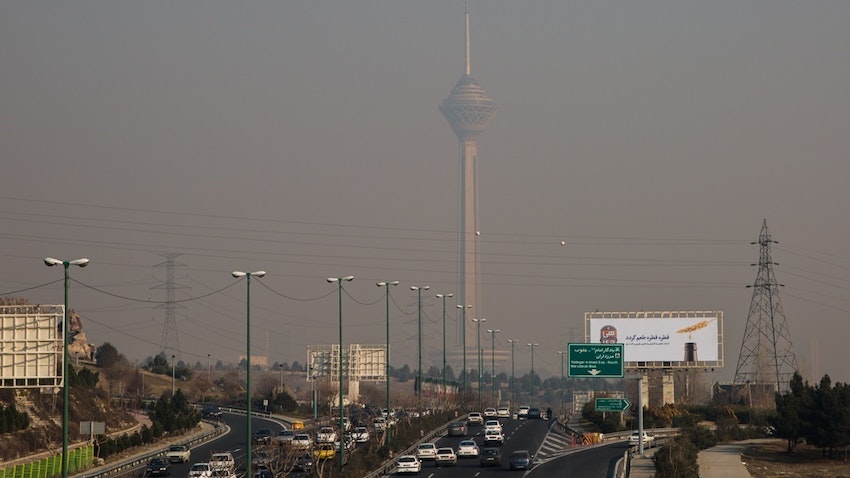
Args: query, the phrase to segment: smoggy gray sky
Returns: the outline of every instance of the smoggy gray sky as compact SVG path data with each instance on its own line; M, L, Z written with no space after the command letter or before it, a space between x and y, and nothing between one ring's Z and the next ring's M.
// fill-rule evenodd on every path
M0 140L3 168L0 294L61 280L61 270L44 268L42 257L91 258L89 268L71 270L73 282L70 299L94 343L109 341L132 360L159 352L165 312L150 301L164 301L162 254L180 253L177 298L205 297L181 303L176 322L184 361L235 360L245 349L245 282L231 279L231 270L268 270L268 276L251 286L253 352L278 360L305 362L305 345L338 341L338 294L325 277L355 275L342 300L345 343L385 343L385 302L376 280L399 280L390 309L393 365L416 364L416 298L409 285L431 285L423 300L426 365L441 364L442 305L433 293L456 291L459 191L457 139L437 108L463 72L464 6L462 0L168 1L119 0L56 2L14 0L0 3ZM850 143L850 2L839 0L658 1L472 0L472 73L500 108L478 145L483 310L469 312L499 330L498 347L510 338L536 343L535 368L543 375L559 373L559 350L584 336L583 312L597 310L724 310L726 366L715 379L730 381L737 362L760 250L754 244L764 218L777 241L772 255L795 350L807 378L827 373L845 383L850 306L850 225L847 220ZM15 294L36 303L62 303L62 282ZM531 364L525 345L516 354L518 374ZM449 344L454 342L455 301L449 298Z

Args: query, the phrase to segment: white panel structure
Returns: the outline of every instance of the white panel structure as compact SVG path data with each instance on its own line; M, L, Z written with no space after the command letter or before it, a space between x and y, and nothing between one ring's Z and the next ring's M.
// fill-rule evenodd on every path
M0 388L57 388L63 385L61 373L63 356L62 325L64 317L64 305L8 305L0 307Z
M585 339L587 343L622 343L624 347L624 364L626 368L678 368L723 367L723 311L642 311L640 312L585 312Z
M368 381L381 382L386 380L386 364L387 350L386 345L368 345L352 344L347 351L343 353L343 378L349 381ZM325 381L329 375L330 382L339 382L339 345L308 345L307 350L307 358L308 380L312 375Z

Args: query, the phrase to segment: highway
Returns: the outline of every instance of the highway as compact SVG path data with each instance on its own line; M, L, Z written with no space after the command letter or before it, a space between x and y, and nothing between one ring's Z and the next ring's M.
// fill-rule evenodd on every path
M526 449L534 453L540 445L547 434L549 422L545 420L521 420L501 419L506 440L504 444L500 447L502 456L502 464L501 468L493 467L481 467L478 458L460 458L454 467L438 467L431 461L424 461L421 477L432 478L466 478L470 477L483 478L505 476L506 473L522 476L523 471L509 472L508 463L509 457L512 451ZM483 443L483 426L473 426L469 426L468 437L442 437L436 443L438 447L450 446L456 450L460 441L464 439L475 439L480 448L484 448Z
M592 447L557 458L552 459L543 464L537 466L524 478L555 478L570 477L603 478L614 476L615 467L618 460L623 457L625 452L628 448L628 442L618 442L613 444Z

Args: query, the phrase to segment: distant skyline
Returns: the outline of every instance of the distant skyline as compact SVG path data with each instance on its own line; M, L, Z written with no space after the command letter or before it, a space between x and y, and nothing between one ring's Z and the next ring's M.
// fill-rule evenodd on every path
M230 276L232 270L267 270L268 276L252 283L252 351L276 360L305 362L307 344L335 343L338 320L337 291L324 278L354 275L342 298L345 343L384 344L385 302L377 281L400 280L390 292L392 365L416 364L416 298L409 285L431 285L423 300L427 365L441 366L442 304L434 293L458 293L459 171L457 141L437 107L463 70L463 0L412 2L319 0L312 2L189 0L168 3L121 0L85 0L71 3L16 1L0 3L0 136L5 181L0 196L2 256L0 291L38 303L62 303L61 273L42 264L43 256L92 259L89 267L71 271L70 305L80 313L87 336L96 343L110 342L133 361L159 352L163 323L163 283L162 254L180 254L177 326L184 361L235 360L244 353L245 286ZM850 311L849 190L850 62L850 2L773 0L686 2L664 0L593 2L474 0L470 2L474 75L500 107L478 144L480 307L469 314L500 330L497 346L509 351L508 339L517 339L517 374L527 373L531 361L526 343L536 343L534 367L544 377L560 373L558 349L584 336L583 313L596 310L723 310L726 366L708 379L731 382L741 345L759 254L756 241L764 219L775 241L775 271L798 362L807 380L825 374L847 383L844 333ZM451 324L457 321L456 302L448 302Z

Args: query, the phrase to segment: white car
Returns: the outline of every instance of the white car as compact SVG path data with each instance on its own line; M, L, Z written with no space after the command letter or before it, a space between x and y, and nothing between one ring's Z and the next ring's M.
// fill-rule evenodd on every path
M209 463L194 463L188 473L189 478L212 478L213 473L212 468Z
M467 421L469 425L474 424L481 425L484 423L484 419L481 413L479 412L471 412L468 414Z
M434 459L436 456L437 446L433 443L421 443L417 448L416 456L421 460L426 459Z
M638 445L639 443L640 431L633 431L629 438L629 445ZM644 445L645 445L654 441L654 436L645 431L643 433L643 441Z
M494 408L486 408L484 411L484 417L490 418L494 418L497 417L497 410Z
M213 470L231 470L235 469L235 460L230 452L222 452L220 453L212 453L210 460L210 465Z
M499 407L497 410L497 417L500 418L510 418L510 409L507 407Z
M172 445L168 450L166 454L166 458L171 462L187 463L190 460L191 452L188 446L182 445Z
M458 444L458 449L456 453L458 458L467 457L473 457L477 458L479 456L480 450L477 444L474 440L463 440Z
M397 474L412 473L418 474L421 472L422 466L421 462L417 456L411 455L403 455L398 458L396 472Z
M352 437L355 443L363 443L368 442L370 437L368 430L364 427L360 426L355 428L352 434Z
M454 451L451 447L442 447L437 450L435 458L435 462L436 466L452 466L456 465L457 461L457 456Z
M298 449L309 449L312 445L312 440L308 434L304 433L299 433L301 434L296 434L293 438L291 442L291 447Z
M527 419L528 415L528 412L530 408L529 406L520 406L518 409L518 418L522 419L525 418Z
M503 431L501 423L497 420L487 420L484 425L484 427L485 435L488 430L496 430L500 432L500 433Z
M501 431L493 429L485 431L484 437L484 442L485 446L500 445L504 444L504 436Z
M331 443L337 441L337 436L336 432L333 427L325 426L320 428L319 432L317 433L316 438L317 443Z

